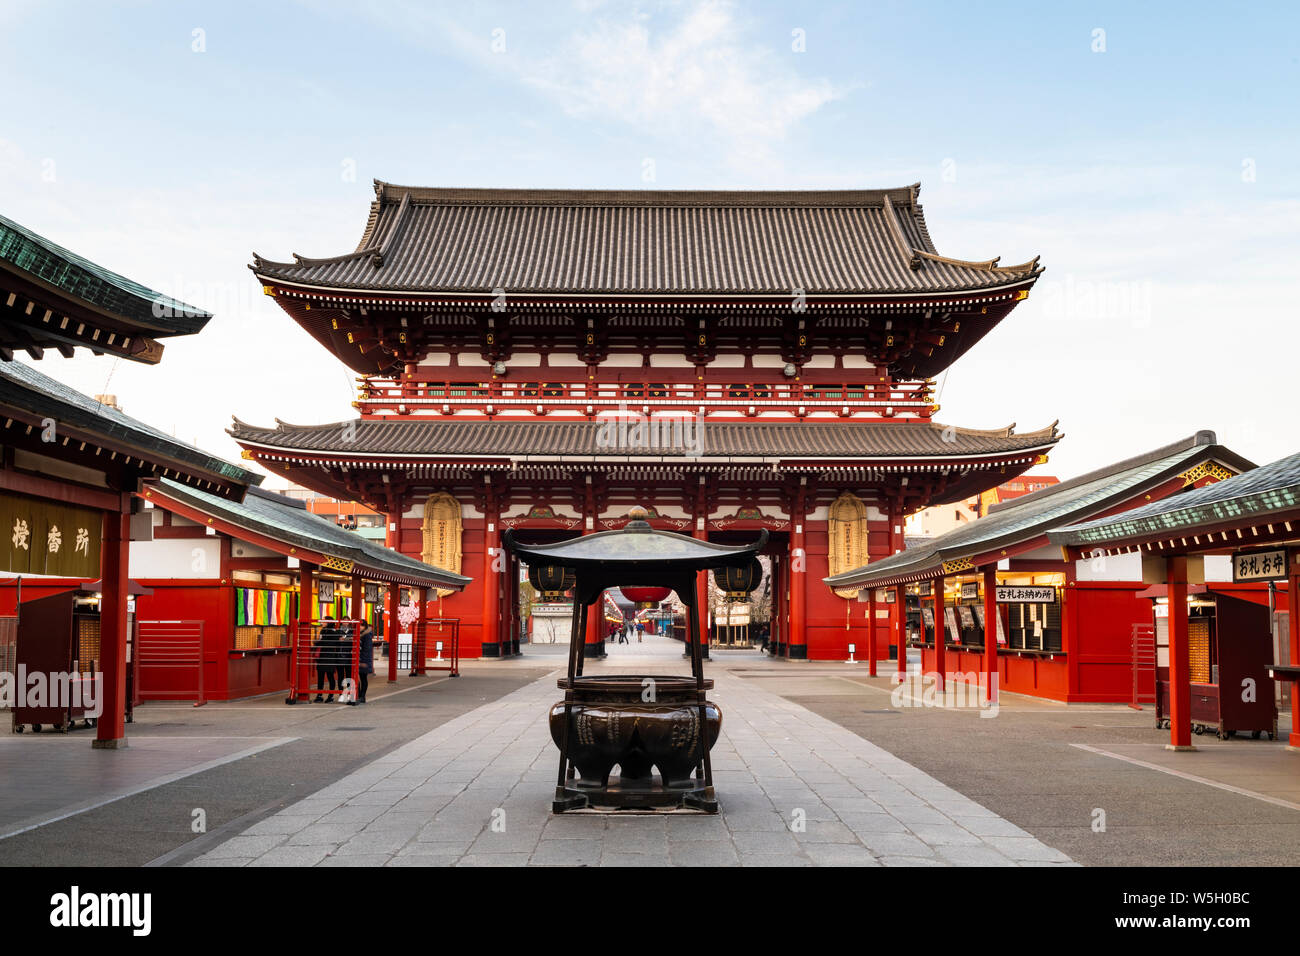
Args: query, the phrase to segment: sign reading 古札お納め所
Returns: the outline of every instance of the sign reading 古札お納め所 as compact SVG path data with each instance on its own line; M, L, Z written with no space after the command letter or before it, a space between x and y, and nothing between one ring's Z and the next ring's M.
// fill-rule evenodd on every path
M1233 582L1264 581L1282 579L1287 576L1286 548L1234 552L1232 556Z
M91 579L100 577L100 551L103 517L98 511L16 495L0 495L0 570L20 574L42 574Z
M1026 603L1030 604L1055 603L1057 599L1057 592L1055 586L996 586L996 603Z

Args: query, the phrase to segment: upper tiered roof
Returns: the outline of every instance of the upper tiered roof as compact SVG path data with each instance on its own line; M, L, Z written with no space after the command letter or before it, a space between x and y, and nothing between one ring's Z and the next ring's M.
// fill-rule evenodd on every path
M698 191L415 188L375 181L376 197L357 250L340 256L277 262L255 255L252 269L263 280L321 289L405 293L552 294L689 296L726 295L863 295L937 294L996 289L1030 283L1041 271L1037 260L1001 267L996 259L974 262L940 256L931 241L917 197L920 184L893 189L836 191Z

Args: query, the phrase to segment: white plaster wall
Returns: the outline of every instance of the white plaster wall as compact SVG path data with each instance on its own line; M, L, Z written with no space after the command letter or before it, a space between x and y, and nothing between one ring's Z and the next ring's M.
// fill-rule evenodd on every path
M181 539L171 538L130 543L129 559L131 576L135 578L211 579L220 577L220 539L214 536L200 539L188 538Z
M1142 559L1141 553L1128 553L1130 554L1101 556L1097 558L1085 558L1076 561L1076 575L1078 581L1139 581L1143 580Z

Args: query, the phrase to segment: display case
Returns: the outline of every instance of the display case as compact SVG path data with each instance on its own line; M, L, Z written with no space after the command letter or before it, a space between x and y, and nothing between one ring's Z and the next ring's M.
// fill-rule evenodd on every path
M80 589L22 602L19 606L15 660L16 670L28 678L26 691L16 702L12 714L13 731L20 733L28 726L36 733L47 727L65 733L81 722L82 726L94 726L98 717L93 708L102 706L103 688L94 683L101 667L99 595L88 589ZM126 720L131 723L137 695L134 612L129 609L126 676ZM42 693L36 696L30 676L44 674Z
M1268 671L1274 660L1268 608L1264 605L1209 591L1196 597L1188 608L1188 651L1191 723L1195 734L1215 733L1222 740L1239 733L1250 733L1255 739L1267 734L1270 740L1276 737L1278 714L1274 684ZM1157 683L1156 722L1158 728L1169 728L1169 685L1166 647L1161 647L1160 678Z

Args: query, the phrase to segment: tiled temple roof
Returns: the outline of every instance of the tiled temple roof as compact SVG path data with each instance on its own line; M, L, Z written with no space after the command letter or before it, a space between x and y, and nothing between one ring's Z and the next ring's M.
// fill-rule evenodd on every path
M276 262L255 255L252 269L262 279L332 289L415 292L602 294L771 294L787 296L797 289L809 295L932 294L994 289L1027 282L1042 272L1037 260L1004 267L995 259L976 263L940 256L932 244L917 197L919 184L895 189L844 191L698 191L415 188L376 182L376 198L357 250L330 258Z

